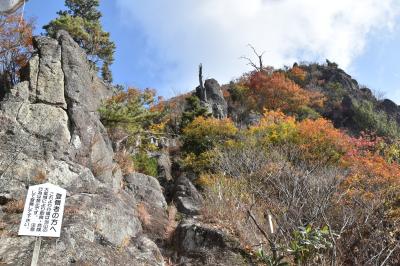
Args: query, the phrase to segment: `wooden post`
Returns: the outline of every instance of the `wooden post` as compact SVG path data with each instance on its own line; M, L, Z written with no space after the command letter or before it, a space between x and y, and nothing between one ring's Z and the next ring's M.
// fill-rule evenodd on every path
M34 249L33 253L32 258L31 266L37 266L38 264L39 257L41 245L41 242L42 238L40 237L36 237Z

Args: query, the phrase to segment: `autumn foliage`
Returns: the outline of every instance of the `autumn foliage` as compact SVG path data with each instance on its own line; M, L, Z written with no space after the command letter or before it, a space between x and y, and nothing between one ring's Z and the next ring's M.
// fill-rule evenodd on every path
M188 126L184 128L183 133L185 146L183 147L188 151L192 152L197 155L213 148L217 145L222 145L228 140L234 137L238 131L231 119L225 119L221 120L213 118L207 118L200 116L192 121Z
M219 120L210 118L198 117L183 130L183 135L187 142L184 147L186 151L185 163L195 170L199 177L196 183L204 187L206 192L207 208L203 211L206 219L216 219L230 230L234 231L247 245L253 245L255 240L251 236L254 225L248 222L248 208L253 208L254 213L259 212L260 217L267 210L273 213L283 230L295 230L296 221L303 227L312 221L313 226L329 227L333 235L340 234L338 238L331 236L328 243L335 241L335 249L343 253L340 259L353 263L355 257L364 262L382 241L386 241L388 248L394 248L395 238L399 236L398 223L400 216L400 165L392 158L396 151L395 146L386 144L384 139L366 134L356 137L348 135L345 131L335 128L330 121L322 118L299 120L280 111L265 111L259 123L246 129L239 130L228 120ZM232 209L239 220L233 222ZM388 228L383 231L382 222ZM280 245L284 245L285 241L281 239ZM323 254L327 259L330 254ZM292 205L299 203L298 208Z
M0 70L1 80L0 89L8 89L19 81L19 71L28 61L33 50L32 41L33 22L24 20L19 13L7 16L0 16Z
M271 74L263 72L251 72L248 76L244 76L239 84L247 88L248 88L247 93L248 100L255 109L261 111L264 109L275 110L279 109L285 112L294 113L303 107L310 106L318 107L323 105L323 98L321 94L317 92L312 92L302 89L298 84L286 77L285 73L279 72L274 72Z
M307 76L307 72L298 66L294 66L289 72L289 75L294 79L300 82L306 81L305 80Z

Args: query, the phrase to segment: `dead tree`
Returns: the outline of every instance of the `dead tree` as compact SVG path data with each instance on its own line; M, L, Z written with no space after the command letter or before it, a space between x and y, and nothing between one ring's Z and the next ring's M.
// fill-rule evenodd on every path
M252 49L253 53L257 56L258 60L258 65L252 60L248 57L243 56L239 58L249 61L248 62L248 66L249 65L253 67L258 71L263 71L264 69L263 62L263 58L262 58L265 53L265 51L260 54L258 53L254 47L250 44L247 45Z
M200 62L199 69L199 82L200 92L204 93L204 100L207 100L206 89L205 91L203 80L203 67L201 63Z

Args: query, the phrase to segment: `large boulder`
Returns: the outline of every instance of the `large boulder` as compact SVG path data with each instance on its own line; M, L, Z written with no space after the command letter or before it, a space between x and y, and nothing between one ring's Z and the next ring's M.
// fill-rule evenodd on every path
M139 218L142 222L144 231L150 238L158 243L162 242L166 236L168 224L167 204L163 194L162 188L157 180L153 177L138 173L133 173L124 177L124 180L127 191L131 191L134 196L136 204L136 208Z
M70 150L70 155L74 160L95 170L95 176L107 182L115 180L114 185L118 186L121 181L121 177L114 175L113 170L114 166L113 161L113 149L105 128L100 122L97 111L102 101L107 98L113 95L113 90L97 77L97 73L93 70L92 64L87 61L85 53L64 30L58 33L58 40L60 44L62 56L62 67L65 77L65 94L68 104L68 115L71 121L70 123L71 137L77 145Z
M198 215L203 205L203 199L201 195L196 188L192 183L185 175L182 175L176 179L174 191L174 200L177 206L178 211L187 215Z
M238 241L234 239L224 232L219 229L213 227L202 223L193 219L184 219L178 226L175 232L173 240L174 240L175 248L178 254L178 258L177 262L186 265L236 265L253 265L249 256L242 250Z
M200 87L200 86L196 88L196 95L200 98L202 105L206 107L211 114L216 118L222 119L227 117L228 110L228 106L226 100L224 99L221 87L218 82L214 79L207 79L204 84L204 87Z

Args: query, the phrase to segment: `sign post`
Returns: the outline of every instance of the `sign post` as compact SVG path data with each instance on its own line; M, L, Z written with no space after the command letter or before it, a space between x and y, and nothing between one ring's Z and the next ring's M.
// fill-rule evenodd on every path
M66 190L57 186L47 183L46 184L38 185L29 187L19 230L19 235L30 236L35 236L36 238L34 250L32 258L32 262L31 266L36 266L39 258L41 242L41 237L60 237L62 221L66 196Z
M41 239L42 241L41 237L36 237L34 249L32 257L31 266L37 266L38 264L39 257L41 244Z

